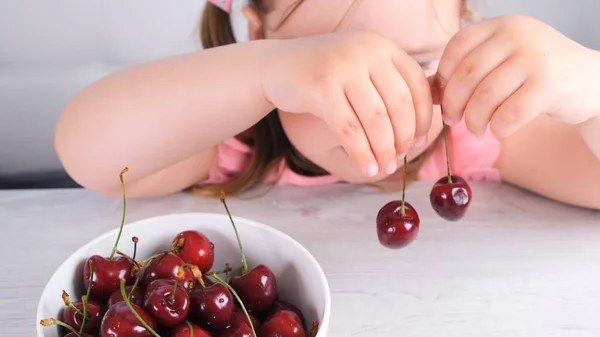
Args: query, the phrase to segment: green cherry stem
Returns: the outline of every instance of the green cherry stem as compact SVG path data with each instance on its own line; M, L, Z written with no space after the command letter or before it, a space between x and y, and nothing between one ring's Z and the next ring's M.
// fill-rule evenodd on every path
M192 325L189 321L189 320L186 319L185 322L188 327L190 331L190 333L189 331L190 337L194 337L194 329Z
M447 132L447 127L446 123L442 120L444 139L445 149L446 161L448 180L449 183L452 183L451 170L450 160L449 155L449 144ZM443 111L442 114L443 116Z
M120 240L123 229L126 216L127 201L125 185L123 177L124 174L130 170L126 166L121 172L119 176L122 189L123 199L123 206L121 223L119 232L109 259L113 260L117 250L118 244Z
M137 312L132 305L126 293L125 286L126 281L125 279L121 279L120 284L120 288L121 294L124 300L124 301L132 313L137 319L153 336L158 337L162 337L148 325Z
M82 298L83 312L83 316L82 321L79 332L81 334L83 334L83 330L88 318L88 297L87 295L83 295Z
M219 277L216 273L212 272L210 272L210 276L211 276L219 282L229 289L229 290L234 296L238 301L247 319L253 333L253 337L258 337L256 333L251 319L243 302L240 298L237 293L229 284Z
M407 168L407 156L405 156L404 159L403 181L402 194L401 213L402 217L406 215L405 208L406 210L405 203L405 193L407 182L406 184Z
M230 273L232 270L229 263L226 263L225 278L225 280L228 284L230 280Z
M78 309L75 305L73 305L70 299L70 297L68 293L65 293L67 292L63 290L62 295L62 299L65 305L69 307L74 310L74 311L80 315L83 315L82 311Z
M72 327L69 325L59 320L53 318L49 318L47 319L43 319L40 321L40 325L44 326L57 325L65 328L69 330L78 336L81 337L81 334Z
M242 276L248 272L248 266L247 262L246 257L243 250L241 240L238 233L237 228L232 217L229 209L226 202L225 197L225 192L221 189L220 195L220 199L224 207L232 225L235 233L239 248L240 249L242 265L241 272Z

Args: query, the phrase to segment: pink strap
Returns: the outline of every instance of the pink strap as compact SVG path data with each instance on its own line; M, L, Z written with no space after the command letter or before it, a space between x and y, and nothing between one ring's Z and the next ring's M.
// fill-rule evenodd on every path
M231 13L232 4L232 0L208 0L208 2L218 7L227 13Z

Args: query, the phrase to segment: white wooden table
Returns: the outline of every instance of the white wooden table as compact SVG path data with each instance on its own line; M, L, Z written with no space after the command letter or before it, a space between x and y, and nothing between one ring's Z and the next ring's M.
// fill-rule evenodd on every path
M600 333L600 213L563 206L506 186L491 184L474 186L474 200L469 213L463 222L447 223L435 215L428 202L429 182L411 185L407 192L410 202L416 206L422 218L420 239L407 249L394 251L383 248L376 240L375 215L381 205L400 194L385 194L366 187L341 186L318 189L277 188L261 198L249 200L229 199L230 207L236 215L260 221L284 231L306 246L316 257L326 272L332 289L332 306L331 337L369 336L386 337L496 337L598 337ZM72 252L89 240L119 225L122 201L107 199L83 190L39 190L35 191L0 191L0 253L0 336L34 336L36 306L42 289L56 267ZM203 199L180 193L167 198L129 201L128 222L168 213L197 211L223 213L219 200Z

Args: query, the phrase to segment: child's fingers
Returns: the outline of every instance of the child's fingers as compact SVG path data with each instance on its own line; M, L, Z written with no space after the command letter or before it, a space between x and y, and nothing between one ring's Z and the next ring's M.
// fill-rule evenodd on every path
M375 176L379 171L379 165L371 148L369 141L360 121L354 111L344 92L340 90L339 92L330 97L331 101L331 105L321 107L329 112L322 114L324 120L327 124L337 135L347 153L363 171L368 176Z
M543 87L534 81L526 80L524 84L499 107L491 118L490 126L493 133L499 138L505 138L511 135L521 127L535 118L540 114L545 112L547 108L547 97L539 88Z
M375 68L372 72L371 79L386 105L394 135L396 152L396 157L406 154L414 143L416 122L415 109L410 90L403 78L397 71L393 65L390 64Z
M488 22L484 22L466 28L460 31L450 39L443 52L439 63L436 75L436 84L440 86L440 98L443 99L446 95L445 91L448 80L452 77L463 60L475 49L493 37L494 29L494 25Z
M447 79L441 104L443 108L445 120L448 124L453 125L457 123L462 119L467 103L473 94L479 83L486 78L487 75L503 64L510 56L510 49L505 47L493 38L490 38L474 49L461 60L453 73L449 73ZM478 95L485 95L484 99L495 99L491 95L494 89L486 86L485 90L479 89Z
M423 139L429 131L431 124L433 111L432 94L428 80L419 64L411 57L403 51L396 50L392 60L396 69L400 74L407 85L409 89L415 113L415 127L414 140Z
M358 117L368 139L370 147L377 161L380 171L390 174L396 171L397 156L394 133L386 105L371 80L368 72L365 72L364 76L358 76L353 83L349 83L346 88L346 94L350 103Z
M511 58L486 76L477 86L473 91L464 110L465 122L468 129L475 134L483 134L496 110L513 94L522 86L527 77L527 71L523 69L516 58Z

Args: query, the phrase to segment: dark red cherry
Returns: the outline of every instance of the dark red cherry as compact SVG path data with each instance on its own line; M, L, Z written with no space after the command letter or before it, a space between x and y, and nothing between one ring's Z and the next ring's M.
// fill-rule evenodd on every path
M231 325L237 325L243 323L248 323L248 319L245 314L241 308L236 308L236 311L234 312ZM249 316L254 328L257 329L260 325L261 324L258 318L251 313L248 313Z
M267 266L261 264L256 266L246 273L238 276L232 277L229 283L239 296L247 310L257 315L265 312L270 309L277 297L277 285L275 275Z
M197 231L190 230L179 233L173 240L172 247L177 249L177 255L186 263L196 265L203 274L208 272L212 267L214 263L214 245L205 235Z
M216 283L205 288L197 288L192 291L191 296L191 304L189 317L191 321L210 331L219 331L224 329L231 324L236 307L231 293L227 287L220 283Z
M92 335L87 333L83 333L80 335L77 334L73 332L71 332L64 336L67 337L95 337Z
M407 202L404 203L404 214L402 214L402 201L398 200L389 202L381 208L377 215L376 221L377 227L377 233L379 241L383 246L393 249L403 248L414 241L418 235L420 222L419 215L412 205Z
M144 303L144 310L155 319L154 320L159 326L168 328L176 326L184 321L188 315L190 307L190 298L185 289L178 285L175 287L168 285L163 285L153 290ZM175 293L173 295L173 289L175 289Z
M193 337L211 337L210 333L196 325L190 323L192 330L186 323L182 323L177 326L171 330L168 336L171 337L191 337L193 332Z
M101 326L100 337L127 337L131 336L142 337L153 337L152 333L144 327L144 326L136 317L129 308L125 302L119 302L108 309L102 321ZM142 309L134 304L131 304L135 311L149 327L156 331L157 325L150 315Z
M261 325L257 332L258 336L263 337L306 337L307 335L300 319L293 311L283 310L276 313L268 317Z
M89 300L87 307L87 317L83 331L90 334L99 334L101 322L106 311L104 305L95 301ZM62 314L62 321L76 330L79 331L83 320L83 316L75 311L72 307L64 307ZM83 304L80 300L71 304L83 313Z
M253 334L251 327L245 322L239 322L238 324L234 324L229 327L220 333L215 336L219 337L255 337Z
M159 279L166 279L177 280L179 268L184 265L183 260L173 252L167 252L150 260L144 267L142 271L142 280L143 286L146 286L153 281ZM192 289L195 284L195 278L193 272L188 268L184 268L184 274L183 278L179 280L180 284L186 289Z
M111 294L119 289L121 279L125 279L127 284L131 284L133 280L132 270L135 264L129 258L121 256L116 256L112 259L98 255L93 255L85 262L83 270L83 285L86 290L90 282L90 260L93 264L93 274L91 285L90 298L103 303L107 301Z
M126 293L130 298L131 302L141 307L143 304L143 291L139 287L135 287L135 290L133 285L125 286ZM109 308L113 305L118 302L124 301L120 290L116 290L110 297L108 301L107 307ZM131 292L133 288L133 293Z
M470 187L466 180L459 176L455 175L451 175L451 183L447 176L440 178L434 185L430 193L430 203L437 214L448 221L456 221L463 218L470 204L472 197L472 192Z
M288 302L280 300L276 300L271 308L268 312L265 317L271 316L272 315L277 312L281 311L286 310L292 311L297 314L301 321L303 326L305 326L305 320L303 314L299 308Z
M156 289L163 286L168 286L173 287L174 283L175 285L175 280L167 279L156 279L148 284L145 290L142 303L144 303L148 298L151 293Z

